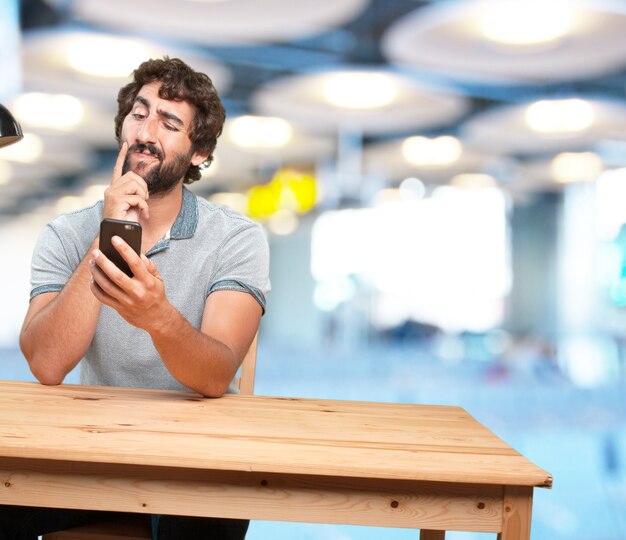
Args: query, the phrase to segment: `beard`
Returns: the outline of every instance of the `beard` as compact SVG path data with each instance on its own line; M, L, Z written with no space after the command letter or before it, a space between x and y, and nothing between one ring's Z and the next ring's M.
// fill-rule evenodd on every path
M152 155L159 159L158 163L140 173L136 171L147 183L149 195L164 195L173 189L185 175L191 163L192 150L187 154L175 154L169 163L165 163L163 155L159 149L154 145L148 144L135 144L130 146L122 168L122 175L131 170L131 165L130 161L131 157L134 152L145 152L146 150ZM144 169L141 159L138 164L140 169Z

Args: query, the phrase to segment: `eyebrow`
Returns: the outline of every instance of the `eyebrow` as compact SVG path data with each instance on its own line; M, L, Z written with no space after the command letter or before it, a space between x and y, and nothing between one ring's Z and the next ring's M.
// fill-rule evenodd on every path
M182 128L186 127L185 126L183 120L174 114L163 110L158 108L157 112L159 115L164 117L178 125ZM138 95L135 100L136 104L137 102L150 109L150 102L144 97Z

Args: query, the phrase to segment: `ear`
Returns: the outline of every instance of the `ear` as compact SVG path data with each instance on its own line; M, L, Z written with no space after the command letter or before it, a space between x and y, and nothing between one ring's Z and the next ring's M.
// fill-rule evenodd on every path
M192 155L191 160L191 164L194 166L198 166L208 159L209 157L209 153L206 153L196 152Z

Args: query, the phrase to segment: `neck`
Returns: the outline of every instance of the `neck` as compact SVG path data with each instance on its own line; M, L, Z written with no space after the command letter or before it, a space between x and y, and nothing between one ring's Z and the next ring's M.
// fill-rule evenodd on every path
M141 217L140 222L142 229L142 251L148 251L155 243L159 241L172 226L181 210L182 204L183 191L182 182L170 191L164 194L151 195L148 200L149 214L149 219Z

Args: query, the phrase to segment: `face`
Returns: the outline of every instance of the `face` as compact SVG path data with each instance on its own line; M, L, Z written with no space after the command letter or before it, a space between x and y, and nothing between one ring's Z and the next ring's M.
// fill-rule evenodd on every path
M145 85L141 88L129 113L123 121L120 143L126 141L129 147L122 173L131 170L146 180L151 195L167 193L181 182L190 164L198 165L204 161L206 157L192 151L192 145L189 135L192 120L195 113L194 107L189 102L167 100L159 97L160 82L156 82Z

